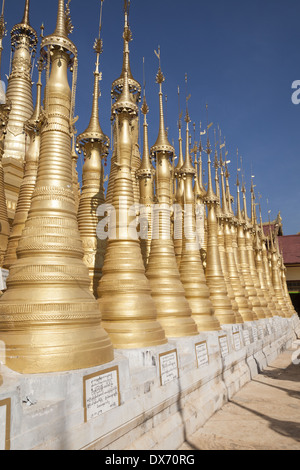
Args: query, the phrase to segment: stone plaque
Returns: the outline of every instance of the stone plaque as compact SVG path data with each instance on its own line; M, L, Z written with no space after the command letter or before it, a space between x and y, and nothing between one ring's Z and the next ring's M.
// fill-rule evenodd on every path
M251 344L249 332L248 330L244 330L243 333L245 345L249 345Z
M228 343L227 336L225 335L223 336L219 336L219 341L221 353L222 357L224 357L228 355L229 353Z
M235 332L234 334L233 332L233 339L235 350L237 351L241 349L241 343L240 334L239 332Z
M264 338L264 334L263 327L261 326L258 327L260 339Z
M252 327L253 339L254 342L257 342L258 338L258 334L257 329L256 327Z
M9 270L1 268L0 269L0 290L2 291L7 289L6 282L7 279L9 274Z
M271 324L267 323L267 330L269 335L271 335L272 334L272 330L270 325Z
M179 376L178 362L177 353L177 349L160 354L159 357L160 371L161 385L165 385L170 382L178 378Z
M206 341L204 341L195 345L196 350L196 354L198 367L199 367L210 364L209 363L209 359L207 345Z
M6 450L10 450L10 434L11 406L11 402L10 398L5 400L0 400L0 451Z
M84 399L85 421L86 422L91 419L95 418L112 409L120 406L119 377L118 367L117 366L84 377Z

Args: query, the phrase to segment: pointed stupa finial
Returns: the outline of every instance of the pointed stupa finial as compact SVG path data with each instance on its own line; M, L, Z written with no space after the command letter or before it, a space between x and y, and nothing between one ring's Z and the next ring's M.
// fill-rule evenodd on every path
M29 26L30 25L29 16L30 4L30 0L26 0L25 2L25 6L23 18L21 22L21 23Z
M141 85L133 77L130 65L130 57L129 44L132 40L132 33L129 24L129 20L130 0L124 0L124 19L123 42L124 43L123 50L123 61L121 74L119 78L114 81L112 85L111 92L112 97L116 99L122 91L124 84L125 74L125 70L127 70L127 78L130 92L135 98L136 103L140 100L141 90Z
M41 115L42 97L42 73L44 69L44 62L42 58L43 57L40 57L37 63L38 75L38 80L36 86L37 87L36 100L35 108L32 116L29 122L36 123L39 121Z
M254 227L258 226L257 225L256 206L255 200L256 200L255 192L254 187L255 189L254 180L253 182L254 177L255 176L251 175L251 222Z
M174 155L175 151L173 146L169 143L165 126L164 118L163 99L162 84L165 80L164 76L161 69L161 56L160 45L158 51L154 51L159 61L159 67L158 72L156 76L156 82L159 86L159 132L158 137L155 144L151 149L151 153L162 152L167 152Z
M191 97L191 95L187 95L187 92L186 95L186 113L185 117L186 127L186 142L185 155L185 159L184 163L182 167L182 171L185 173L195 174L195 170L193 166L191 161L190 150L189 141L190 143L189 123L191 122L189 114L188 106L188 102ZM187 83L187 75L186 73L185 77L186 85Z
M81 134L77 138L77 144L81 143L80 147L84 146L84 143L88 141L95 141L100 142L104 144L103 152L107 155L110 142L109 138L103 133L100 123L99 118L99 97L100 93L99 86L99 82L101 79L101 74L99 70L100 60L100 56L103 51L103 42L101 38L102 23L103 5L103 0L101 0L100 12L99 29L99 33L98 37L95 41L93 48L96 54L96 61L94 75L94 80L93 97L91 117L87 129Z
M266 239L266 238L263 226L262 214L261 203L259 203L259 207L260 221L260 228L261 234L261 238L264 242ZM261 199L261 196L260 197Z
M30 39L29 45L35 55L36 51L36 46L38 42L37 32L31 27L29 20L30 0L25 0L25 6L22 20L12 28L11 33L11 40L12 48L15 48L20 42L20 37L29 37ZM4 7L4 1L3 3L3 9Z
M242 186L241 191L243 195L243 205L244 219L247 225L248 224L250 223L250 220L248 216L247 207L246 187L245 181L243 175L242 176Z
M144 84L143 103L141 109L141 111L144 117L143 130L144 128L143 141L143 152L141 165L140 170L142 170L144 175L146 171L151 177L152 171L152 167L150 158L149 147L148 130L147 115L149 112L149 108L147 104L146 97L146 91L145 78L144 80ZM144 65L144 57L143 59L143 67Z
M70 53L70 58L69 65L73 67L74 65L74 56L77 64L77 49L73 42L68 37L73 31L73 26L71 21L70 12L70 4L71 0L67 0L66 8L64 4L64 0L58 0L57 14L56 27L54 33L42 38L41 48L41 52L46 58L47 54L45 49L48 47L52 48L55 46L61 48Z
M205 199L208 204L211 203L217 203L220 201L219 200L213 189L212 179L211 164L211 157L212 150L209 137L209 132L208 132L213 123L208 124L208 104L206 104L207 120L207 126L206 130L207 138L207 143L205 153L207 154L208 158L208 178L207 189Z
M58 0L58 8L57 15L56 28L54 33L52 33L56 36L63 37L68 37L68 34L66 22L66 14L65 9L64 0Z
M220 169L221 179L222 199L222 207L223 215L227 217L227 218L231 217L231 214L228 205L227 195L226 193L225 184L226 162L227 161L223 162L222 155L220 155Z
M240 183L239 174L240 168L238 168L237 171L237 179L236 183L237 191L237 212L236 216L238 221L240 224L244 223L244 221L242 215L241 205L240 196ZM237 158L239 158L238 149L237 150Z
M126 60L123 65L124 65L123 75L122 82L122 90L120 94L115 102L112 106L112 114L114 115L120 113L124 111L131 115L138 115L138 107L130 91L129 76L129 60ZM128 26L127 28L124 29L124 41L128 44L131 39L131 32ZM130 0L124 0L125 22L126 27L130 1ZM129 57L129 49L125 52Z
M182 116L182 112L180 106L180 89L178 85L178 104L179 110L178 129L178 136L179 150L178 161L175 170L177 170L177 171L181 169L184 163L183 153L182 142L182 121L181 123Z
M229 181L230 175L227 162L225 160L225 172L226 190L226 196L228 207L229 214L232 216L234 216L234 212L232 207L232 203L233 199L231 194Z

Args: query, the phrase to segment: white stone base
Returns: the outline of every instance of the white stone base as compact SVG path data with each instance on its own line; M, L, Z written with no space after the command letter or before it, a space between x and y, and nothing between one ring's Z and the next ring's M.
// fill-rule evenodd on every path
M14 372L2 365L0 371L3 381L0 391L0 416L5 416L1 403L5 403L10 400L11 415L7 424L0 427L2 433L9 433L9 442L11 450L64 450L95 449L126 450L141 449L171 450L180 447L187 436L195 432L242 387L253 378L297 339L298 318L291 319L275 318L235 325L225 325L220 332L203 332L196 336L169 340L167 344L156 348L145 348L133 350L116 350L114 362L90 369L51 374L23 375ZM119 390L119 403L111 405L112 409L88 420L84 405L85 388L85 378L107 372L118 368ZM169 369L162 369L170 357ZM0 442L4 442L6 437L0 436Z

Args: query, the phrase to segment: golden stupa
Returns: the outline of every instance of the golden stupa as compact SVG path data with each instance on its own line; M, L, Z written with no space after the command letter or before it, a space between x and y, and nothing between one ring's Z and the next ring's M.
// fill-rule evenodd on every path
M38 37L29 20L30 1L26 0L23 19L11 31L12 59L6 96L1 88L0 119L0 265L2 275L8 272L7 284L0 297L0 340L6 345L6 366L19 373L34 374L83 369L110 363L114 358L114 349L152 348L167 344L168 340L195 337L201 332L220 331L230 325L243 329L246 322L269 322L274 317L290 318L296 314L288 292L285 267L276 236L270 231L268 238L264 232L261 213L258 223L253 179L251 185L251 218L247 212L246 184L237 177L236 212L232 207L228 161L223 156L225 141L215 139L214 160L209 135L210 123L204 130L200 122L200 140L191 144L188 102L191 95L186 97L185 140L180 109L178 123L178 157L165 125L163 84L165 79L161 66L161 50L155 51L159 64L157 76L159 116L158 136L153 146L149 146L151 115L145 88L141 105L141 86L131 72L129 46L133 36L129 26L129 0L124 0L123 58L121 75L113 81L111 88L111 140L102 131L99 117L100 67L103 0L100 0L100 28L94 47L96 54L91 115L87 128L77 136L75 110L78 64L77 48L69 37L73 29L68 1L59 0L55 32L45 37L42 29L35 103L33 107L32 88L33 59L37 51ZM0 23L0 67L5 29L3 1ZM107 188L103 162L109 155L111 143L110 171ZM204 151L208 156L206 182L204 178L202 158ZM84 164L80 173L77 152L84 156ZM203 134L207 139L206 150L202 145ZM43 91L43 72L45 72L45 86ZM212 164L215 170L213 187ZM140 153L140 139L144 148Z
M17 261L11 265L6 291L1 298L0 311L0 321L1 339L6 343L6 364L13 370L24 373L56 372L94 366L113 359L113 349L108 335L101 326L101 316L98 304L89 289L88 269L83 261L83 249L77 222L72 181L71 134L74 98L69 85L67 73L69 66L77 62L77 49L69 37L71 24L66 19L64 0L59 0L56 29L53 34L42 39L41 51L46 60L50 58L51 72L45 89L45 118L41 131L41 142L38 172L35 188L32 196L31 207L17 248Z

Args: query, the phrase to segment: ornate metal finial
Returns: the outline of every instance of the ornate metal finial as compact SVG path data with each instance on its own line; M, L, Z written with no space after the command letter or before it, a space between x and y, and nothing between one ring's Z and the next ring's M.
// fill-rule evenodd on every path
M159 132L158 137L155 144L151 149L151 153L153 154L160 151L167 152L170 154L174 155L175 151L169 142L167 134L165 127L164 114L163 104L163 100L162 83L166 80L161 70L161 55L160 46L158 46L158 51L154 51L159 61L159 68L158 72L156 76L156 83L159 84L159 107L160 111L159 128Z
M87 129L77 137L77 145L80 151L85 155L86 151L86 147L90 142L94 143L101 144L101 154L105 156L108 154L108 150L110 143L109 139L102 130L99 119L99 95L100 97L99 83L101 79L101 74L99 71L99 59L102 52L102 43L101 34L102 26L103 4L103 0L101 0L100 12L99 29L98 37L95 41L93 48L97 55L96 66L94 74L94 80L93 99L91 116L89 124Z
M12 28L11 33L11 41L12 53L20 43L23 36L29 39L29 44L28 44L33 56L35 55L36 51L36 46L38 42L37 32L32 28L29 22L29 10L30 4L29 0L26 0L24 14L21 22L17 24Z
M27 25L31 24L29 22L29 14L30 0L26 0L25 2L25 6L23 18L21 22L23 24Z
M145 71L145 59L143 56L143 103L141 109L142 114L145 116L149 113L149 108L147 104L146 97L146 88Z
M185 75L186 91L186 111L185 122L188 123L190 122L190 120L188 108L188 102L191 97L191 94L188 95L187 92L187 83L188 81L187 76L187 72Z
M74 28L73 24L72 23L70 12L70 4L71 0L68 0L66 5L65 16L66 26L67 34L69 35L73 32Z
M99 56L102 54L103 50L103 40L101 39L102 23L103 2L105 0L100 0L101 2L100 12L99 27L99 31L98 38L96 38L94 44L93 48L96 54L97 54L97 58L96 71L98 70L99 62Z
M180 103L180 89L178 85L178 104L179 114L178 125L178 129L180 130L182 126L181 120L182 118L182 114L183 114L181 110Z
M158 72L156 76L156 83L157 83L161 85L165 80L165 78L162 72L161 67L161 53L160 46L158 46L158 51L154 50L155 55L156 55L159 61L159 67Z

